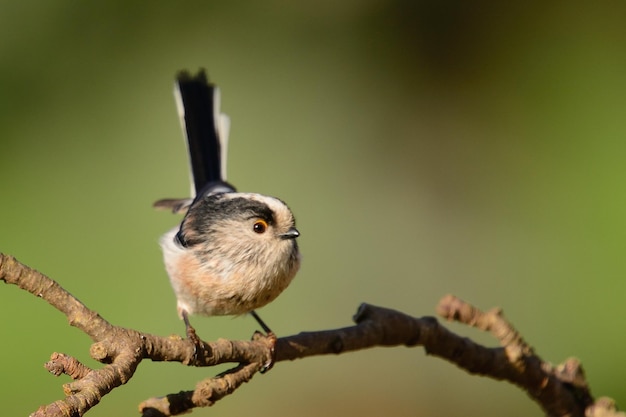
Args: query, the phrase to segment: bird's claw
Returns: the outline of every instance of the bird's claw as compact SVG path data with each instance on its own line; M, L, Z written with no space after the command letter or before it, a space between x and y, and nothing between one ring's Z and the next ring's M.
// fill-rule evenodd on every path
M273 366L275 362L275 347L277 340L276 336L272 331L266 334L256 331L253 336L251 340L258 341L262 341L268 346L269 352L269 357L266 362L262 366L259 372L263 374L269 371Z

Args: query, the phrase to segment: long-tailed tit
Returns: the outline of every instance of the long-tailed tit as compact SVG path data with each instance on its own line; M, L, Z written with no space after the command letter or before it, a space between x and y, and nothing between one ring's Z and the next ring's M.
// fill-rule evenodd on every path
M160 240L166 268L177 299L178 314L185 321L188 337L196 337L187 315L195 314L208 316L252 314L266 333L273 334L254 311L272 301L290 284L300 266L300 256L296 239L299 235L292 212L284 202L276 198L259 194L237 192L233 186L226 182L226 159L229 119L219 110L220 98L218 88L208 81L203 70L196 75L183 71L176 76L175 94L178 110L187 144L191 168L192 198L158 200L154 207L171 209L174 213L185 213L182 223L168 231Z

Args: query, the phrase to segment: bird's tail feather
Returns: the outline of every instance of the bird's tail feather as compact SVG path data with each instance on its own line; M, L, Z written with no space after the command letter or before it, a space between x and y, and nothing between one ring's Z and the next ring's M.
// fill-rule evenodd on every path
M174 92L183 131L186 139L191 169L192 197L197 194L209 184L214 183L222 183L226 181L226 166L227 146L230 123L228 116L220 112L220 96L219 89L208 81L205 71L201 69L195 76L186 71L182 71L177 74Z

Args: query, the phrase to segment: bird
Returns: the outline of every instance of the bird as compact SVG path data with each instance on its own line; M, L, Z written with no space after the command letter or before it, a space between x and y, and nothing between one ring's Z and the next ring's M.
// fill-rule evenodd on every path
M230 119L220 111L220 89L208 80L205 70L200 69L195 75L184 69L176 74L174 94L190 162L191 198L162 199L153 204L156 208L184 214L182 222L165 233L160 240L165 267L177 300L177 312L185 324L187 336L198 345L200 341L189 321L189 315L215 316L251 314L268 336L276 337L274 333L263 321L255 311L274 300L291 282L300 268L301 258L297 240L300 235L292 212L285 202L277 198L256 193L238 192L226 179L226 160Z

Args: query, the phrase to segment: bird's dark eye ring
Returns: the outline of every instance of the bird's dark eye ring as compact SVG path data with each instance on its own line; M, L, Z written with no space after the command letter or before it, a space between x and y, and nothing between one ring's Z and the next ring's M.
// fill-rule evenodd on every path
M267 229L268 225L266 221L262 220L258 220L254 223L253 227L253 231L256 233L260 234L264 233Z

